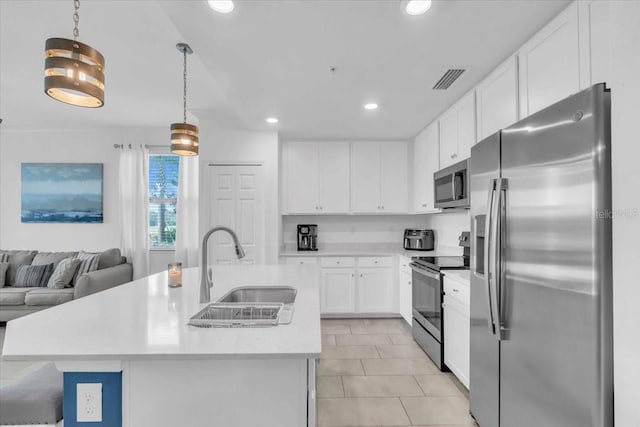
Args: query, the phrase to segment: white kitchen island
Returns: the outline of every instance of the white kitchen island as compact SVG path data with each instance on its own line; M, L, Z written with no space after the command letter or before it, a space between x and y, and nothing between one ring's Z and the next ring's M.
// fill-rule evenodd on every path
M321 348L318 272L315 266L214 266L213 273L212 303L233 288L248 285L285 285L298 289L291 324L262 328L199 328L187 325L188 320L206 304L199 304L200 268L184 269L183 287L169 289L165 271L118 287L8 322L3 352L4 360L52 360L65 375L65 427L78 425L75 401L76 382L100 382L104 373L121 376L121 391L108 384L103 384L103 416L109 411L121 412L121 425L128 427L149 426L259 426L298 427L315 425L315 367ZM96 426L115 425L112 417L110 423L91 423Z

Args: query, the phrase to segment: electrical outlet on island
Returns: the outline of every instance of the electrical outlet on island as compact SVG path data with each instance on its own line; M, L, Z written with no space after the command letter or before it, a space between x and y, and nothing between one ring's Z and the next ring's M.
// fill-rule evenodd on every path
M102 422L102 383L77 383L77 422Z

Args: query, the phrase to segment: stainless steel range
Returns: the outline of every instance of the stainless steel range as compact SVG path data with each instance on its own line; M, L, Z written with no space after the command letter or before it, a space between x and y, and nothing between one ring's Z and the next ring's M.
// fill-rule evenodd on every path
M412 269L412 288L413 314L412 331L413 337L438 367L442 371L448 370L444 362L444 339L442 306L444 291L441 271L449 269L469 269L469 232L464 232L460 238L460 246L464 246L464 256L443 256L413 257L410 265Z

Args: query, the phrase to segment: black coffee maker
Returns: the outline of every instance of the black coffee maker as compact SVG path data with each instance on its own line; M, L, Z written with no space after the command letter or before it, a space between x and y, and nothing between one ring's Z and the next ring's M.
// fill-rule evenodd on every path
M298 251L317 251L317 224L298 224L297 227L297 247Z

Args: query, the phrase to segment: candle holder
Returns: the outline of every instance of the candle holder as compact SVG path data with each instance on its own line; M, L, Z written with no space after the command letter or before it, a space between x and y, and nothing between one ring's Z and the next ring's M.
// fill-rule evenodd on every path
M168 268L167 272L168 276L168 283L169 287L178 287L182 286L182 263L178 262L168 264Z

